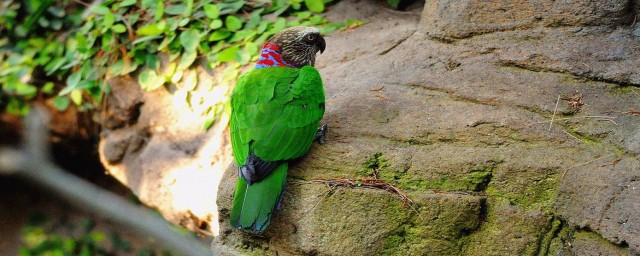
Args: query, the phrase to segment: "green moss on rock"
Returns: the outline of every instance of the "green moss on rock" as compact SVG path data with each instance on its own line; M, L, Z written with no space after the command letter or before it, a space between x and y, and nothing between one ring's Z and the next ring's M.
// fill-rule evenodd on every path
M511 204L519 206L528 211L531 210L539 210L550 213L556 194L557 187L559 182L556 176L551 176L538 180L531 181L521 190L516 189L510 190L497 186L490 186L486 192L492 197L506 199Z

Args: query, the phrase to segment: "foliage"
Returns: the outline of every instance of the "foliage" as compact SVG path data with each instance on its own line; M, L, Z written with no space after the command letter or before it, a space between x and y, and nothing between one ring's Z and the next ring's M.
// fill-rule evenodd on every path
M91 6L80 1L64 0L5 0L0 8L8 10L0 14L0 103L9 114L24 115L29 111L29 101L35 98L50 99L52 105L62 111L72 103L83 109L91 109L99 105L104 94L109 92L108 79L139 71L138 81L144 90L154 90L168 84L177 83L188 78L189 87L195 87L199 81L193 76L188 76L186 70L199 60L205 61L209 68L222 68L225 80L234 80L237 76L239 67L256 60L260 45L271 36L286 27L299 25L318 26L325 32L337 29L346 24L330 24L317 13L325 10L325 0L275 0L270 4L261 1L243 0L106 0ZM210 116L221 112L223 107L209 106Z
M415 2L415 0L386 0L387 6L393 9L399 10L403 10L404 9L411 4Z
M49 220L43 214L37 214L32 216L28 224L23 228L22 243L19 249L19 255L24 256L47 255L117 255L125 253L139 255L156 255L156 252L150 248L141 248L136 250L130 242L123 240L117 232L112 231L107 235L101 231L96 231L94 227L95 223L90 220L86 219L75 222L55 223ZM168 251L164 251L162 255L173 255Z

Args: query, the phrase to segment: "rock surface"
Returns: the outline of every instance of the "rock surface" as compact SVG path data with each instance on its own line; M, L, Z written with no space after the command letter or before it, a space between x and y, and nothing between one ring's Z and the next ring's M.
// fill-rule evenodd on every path
M208 132L202 132L199 112L172 103L177 96L169 91L132 92L138 86L121 80L112 82L114 95L138 93L127 105L113 106L125 110L138 104L140 116L105 133L101 145L101 156L111 173L133 189L143 202L157 207L170 220L219 233L212 249L221 254L247 253L281 255L630 255L640 254L640 117L635 111L640 110L640 36L634 35L633 20L640 11L637 1L609 0L573 1L427 1L424 7L413 6L406 12L382 10L378 3L354 0L337 3L328 14L330 19L358 18L367 22L364 26L327 35L327 50L317 61L327 92L327 110L324 120L331 127L326 145L314 145L308 155L293 165L282 204L266 233L256 234L229 229L228 216L236 175L235 166L223 172L230 159L224 119ZM373 172L407 193L413 204L405 207L397 195L381 190L330 187L312 180L369 176ZM137 111L118 111L132 117Z

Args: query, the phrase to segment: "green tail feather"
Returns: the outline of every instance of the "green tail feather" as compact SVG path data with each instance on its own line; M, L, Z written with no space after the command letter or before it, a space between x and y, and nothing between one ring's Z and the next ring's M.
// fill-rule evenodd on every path
M272 213L278 204L285 185L287 171L288 167L288 163L283 163L272 171L264 180L254 183L249 187L244 178L239 177L237 181L230 217L232 226L236 228L251 229L258 231L262 231L268 226Z

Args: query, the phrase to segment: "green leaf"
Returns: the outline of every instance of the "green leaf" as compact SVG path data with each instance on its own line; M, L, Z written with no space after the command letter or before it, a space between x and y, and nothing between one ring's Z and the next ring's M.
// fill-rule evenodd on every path
M70 103L70 101L68 97L60 96L56 96L52 101L54 107L59 111L65 111L68 107Z
M62 20L53 20L51 23L51 28L53 28L55 30L60 30L62 28L63 24Z
M141 28L136 31L136 34L146 36L155 35L159 35L163 33L167 27L165 22L163 21L161 22L147 25Z
M177 68L177 70L183 70L191 66L195 60L197 56L197 52L195 51L185 51L182 55L181 60Z
M315 12L323 12L324 10L324 2L321 0L304 0L304 3L310 11Z
M281 17L276 20L276 21L273 25L273 27L267 31L267 33L274 34L282 30L286 27L286 19Z
M201 36L199 31L195 29L190 29L185 31L180 34L180 41L182 45L186 51L195 51L195 50L198 46L200 42L200 38Z
M66 13L65 12L64 8L63 8L56 6L49 6L47 9L48 12L54 16L58 18L60 18L64 17Z
M296 16L300 19L307 19L311 16L311 12L305 11L304 12L300 12L296 13Z
M156 2L156 7L154 17L156 21L157 21L161 19L164 13L164 5L163 1L160 0Z
M165 11L168 14L173 15L177 15L184 14L186 10L186 6L182 4L176 4L178 5L173 5L166 8Z
M238 53L239 49L239 47L237 46L233 46L231 47L230 47L221 51L217 56L217 60L220 62L228 62L236 59L236 54Z
M23 101L17 98L13 97L10 97L8 101L6 108L6 111L11 114L16 115L23 116L27 115L30 109L30 105Z
M160 60L156 54L147 54L145 63L149 68L154 69L158 69L160 66Z
M186 18L187 17L191 16L193 9L193 4L194 0L183 0L183 2L185 2L187 6L185 14Z
M184 18L182 19L178 22L178 26L183 27L187 25L191 20L190 18Z
M28 99L30 99L34 97L37 93L37 87L27 84L20 82L19 81L16 85L15 90L16 94L22 96L23 96Z
M256 35L257 35L257 32L253 30L241 30L236 32L235 32L232 37L228 41L232 43L235 42L241 41L245 41L252 38Z
M81 73L79 72L75 72L77 73L72 73L72 74L68 76L66 81L67 87L70 87L75 88L79 82L81 78Z
M210 22L212 23L209 24L209 28L213 30L215 30L221 28L223 24L222 20L218 19L216 19Z
M214 114L210 114L205 121L204 125L203 126L204 130L209 130L211 128L214 123L216 119L216 117L215 112Z
M236 60L237 60L239 64L243 65L247 65L251 60L251 56L246 50L244 51L239 51L237 55L236 56Z
M56 58L45 66L45 70L47 75L51 75L52 74L65 64L66 60L66 58L62 57L58 57Z
M109 12L109 8L105 6L101 5L95 5L91 7L91 11L97 14L104 15Z
M247 51L250 55L254 55L258 54L259 50L259 48L257 44L253 42L249 42L245 44L245 51Z
M263 22L262 20L258 26L258 30L256 31L260 34L261 34L265 31L266 31L267 28L269 24L269 22L265 20L263 20Z
M120 4L121 8L122 7L130 6L135 4L137 0L123 0Z
M40 17L42 18L38 19L38 24L43 27L46 28L50 25L49 21L44 17Z
M217 41L222 40L230 36L231 34L231 32L225 29L219 29L221 30L217 30L211 34L208 40L211 41Z
M237 12L244 6L245 2L244 0L236 0L236 1L220 3L218 5L221 9L220 13L221 15L235 13Z
M175 38L177 36L174 34L172 34L168 36L165 36L163 40L158 47L157 50L160 51L164 50Z
M226 28L230 31L236 31L242 28L242 20L234 16L227 16L225 20L225 22Z
M71 101L78 106L80 106L82 103L82 92L83 91L75 89L77 90L72 90L70 94Z
M125 62L121 59L117 61L114 64L109 66L108 69L108 74L112 77L121 75L124 68Z
M160 38L163 36L157 35L151 35L149 36L145 36L137 39L132 42L133 45L136 45L145 42Z
M184 87L186 90L191 91L195 89L197 85L198 81L197 74L194 70L189 70L191 71L187 71L185 76L183 80L184 82Z
M123 33L127 31L127 28L122 24L118 24L114 25L111 29L116 33Z
M204 11L207 17L211 18L212 19L216 19L219 17L220 13L220 9L218 6L210 4L206 4L205 6L204 4Z
M139 83L144 90L151 91L156 89L160 87L164 84L165 81L163 77L159 77L154 70L146 69L139 74L138 81Z
M178 83L182 78L184 72L181 70L176 70L171 77L170 80L173 83Z
M94 231L89 234L89 237L95 242L100 242L105 240L106 236L104 233L98 231Z
M110 12L106 12L103 18L102 27L103 25L104 29L107 29L111 27L115 21L115 16L109 11Z
M148 69L146 69L139 74L138 81L142 88L147 88L152 85L156 81L158 76L157 75L155 71Z
M40 89L42 93L48 94L52 93L55 84L52 82L48 82L44 84L41 89Z
M171 81L172 76L175 74L177 65L175 62L170 62L165 68L162 73L162 77L163 75L167 81Z

